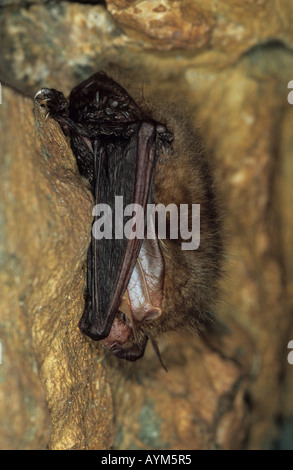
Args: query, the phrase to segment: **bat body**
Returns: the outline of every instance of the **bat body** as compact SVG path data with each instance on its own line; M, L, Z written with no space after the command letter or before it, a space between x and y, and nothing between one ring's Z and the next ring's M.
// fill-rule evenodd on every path
M143 209L143 217L137 218L135 225L136 233L143 233L143 237L127 236L125 231L117 237L112 223L110 227L112 237L96 237L93 226L91 242L88 253L88 276L84 311L79 325L83 333L95 340L102 340L104 345L119 357L134 361L143 355L149 338L160 360L156 339L160 333L184 327L198 328L206 319L215 294L222 250L219 216L209 168L200 140L189 127L173 118L167 120L162 116L155 117L142 110L123 88L103 72L98 72L72 90L67 103L63 94L53 89L42 89L35 97L39 104L45 105L52 117L57 120L64 129L69 129L72 149L76 157L80 172L90 183L96 206L110 207L116 221L116 196L122 197L124 209L132 206L135 215L137 205ZM152 203L171 204L176 208L183 204L187 207L188 226L191 226L192 204L200 204L200 247L196 250L182 251L182 236L174 239L170 236L171 216L167 217L167 239L159 238L156 219L151 219L153 238L146 237L147 207Z

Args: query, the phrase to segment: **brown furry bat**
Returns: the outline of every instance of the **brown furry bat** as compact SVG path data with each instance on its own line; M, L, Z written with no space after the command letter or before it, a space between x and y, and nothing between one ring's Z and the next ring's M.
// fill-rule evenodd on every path
M160 359L156 338L164 332L184 328L198 329L210 316L211 308L217 292L216 286L220 273L222 251L221 230L213 181L201 141L191 128L184 121L173 116L164 116L160 110L152 115L140 108L123 88L103 72L98 72L72 90L68 103L62 93L52 89L40 89L35 98L63 128L70 131L71 143L81 174L89 180L95 201L95 219L92 232L92 239L88 254L88 278L84 312L80 322L81 331L95 340L99 340L117 356L132 361L142 357L149 338ZM115 233L118 210L116 206L117 196L123 196L123 211L132 203L125 226L131 222L130 215L138 215L136 209L138 205L143 209L143 215L132 220L128 234L120 225L120 236ZM171 205L166 212L166 236L161 235L159 216L149 217L148 209L151 204ZM193 211L195 204L200 204L200 243L188 246L187 236L192 237ZM108 228L101 234L101 203L110 207L111 221L103 219ZM143 236L129 237L131 231ZM150 222L152 237L147 236ZM173 235L177 224L178 232ZM182 206L186 214L180 212Z

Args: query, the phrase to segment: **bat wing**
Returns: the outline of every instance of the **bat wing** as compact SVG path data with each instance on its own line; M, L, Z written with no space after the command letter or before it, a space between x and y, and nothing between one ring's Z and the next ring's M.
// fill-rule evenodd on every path
M102 73L98 73L72 91L70 98L70 117L76 122L82 122L87 126L94 156L94 194L97 218L93 225L91 245L88 256L88 287L86 305L80 324L81 330L92 339L99 340L105 338L109 333L123 295L127 287L141 247L142 239L135 238L129 239L123 231L125 220L123 216L124 208L130 204L139 204L146 214L146 206L153 193L155 163L156 157L156 123L147 119L125 90ZM141 223L143 228L136 226L136 232L144 232L145 216L137 224ZM85 108L84 102L86 96L86 103L92 103ZM120 197L117 205L117 196ZM101 235L104 230L104 239Z
M153 203L156 153L163 151L165 155L172 153L173 134L167 130L165 126L149 118L137 105L123 88L102 72L98 72L72 90L69 99L69 105L63 94L57 90L43 88L36 94L35 99L38 104L47 108L49 115L59 122L65 132L70 131L71 146L76 158L80 173L90 182L95 203L94 214L96 218L93 225L91 242L88 252L88 277L85 307L79 326L84 333L95 340L104 339L105 346L118 356L134 361L143 355L147 340L150 338L156 353L160 357L155 340L144 332L138 337L134 322L140 323L146 318L156 318L162 313L160 305L162 300L164 276L164 262L157 239L152 241L143 241L147 212L146 207L148 202ZM124 211L130 204L135 205L127 215L132 216L132 210L136 211L135 230L140 236L129 237L124 230ZM130 337L131 329L135 340L124 347ZM140 208L139 218L136 208Z

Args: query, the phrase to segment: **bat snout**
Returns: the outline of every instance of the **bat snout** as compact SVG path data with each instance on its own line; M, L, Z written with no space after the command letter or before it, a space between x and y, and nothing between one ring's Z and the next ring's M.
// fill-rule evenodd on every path
M131 324L129 319L123 312L118 312L114 319L109 335L101 341L103 345L119 358L123 358L133 362L143 356L148 338L139 328L136 332Z

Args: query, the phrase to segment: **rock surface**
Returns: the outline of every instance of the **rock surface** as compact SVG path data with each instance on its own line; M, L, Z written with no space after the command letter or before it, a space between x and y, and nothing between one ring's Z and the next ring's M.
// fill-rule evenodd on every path
M1 424L1 448L43 448L47 446L57 449L69 449L78 444L86 448L88 436L95 426L106 429L101 440L95 434L92 438L98 449L108 445L111 428L108 423L112 407L110 390L103 384L104 369L99 363L99 350L94 350L85 340L77 328L78 316L83 304L83 292L85 277L82 270L89 242L92 198L79 176L75 160L59 127L54 121L45 117L42 108L33 110L33 101L3 86L1 112L1 239L1 331L0 335L2 347L1 384L1 416L5 417Z

